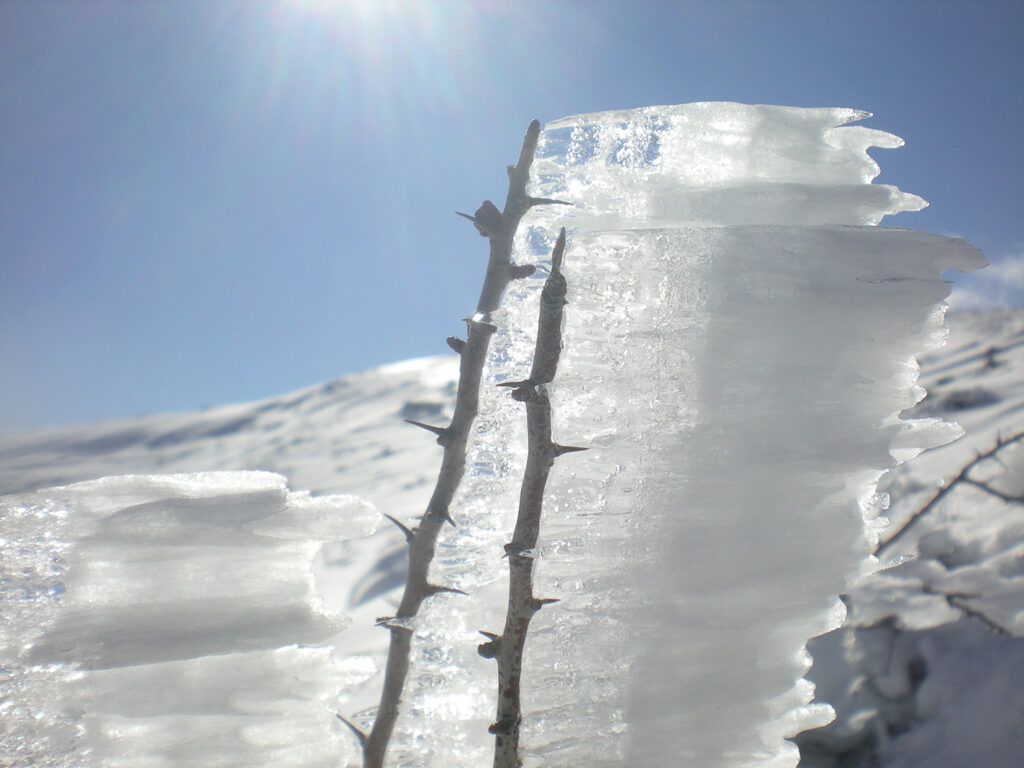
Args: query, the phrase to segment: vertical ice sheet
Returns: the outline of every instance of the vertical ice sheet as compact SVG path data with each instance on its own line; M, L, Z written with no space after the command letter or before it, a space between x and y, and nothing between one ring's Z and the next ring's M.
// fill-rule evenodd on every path
M356 756L356 747L333 715L338 695L375 673L372 660L336 655L327 642L347 625L344 617L323 612L314 593L311 564L321 541L346 539L371 533L380 516L369 504L350 496L313 497L288 491L283 478L266 472L226 472L109 478L0 500L4 534L3 627L0 631L4 718L3 758L15 765L88 766L334 766Z
M562 601L538 614L527 645L524 679L526 765L699 766L794 765L798 757L783 737L829 718L828 707L811 705L804 642L843 620L837 597L866 568L875 481L893 462L891 447L910 452L930 430L908 430L896 415L921 397L912 356L941 339L942 271L980 268L985 259L963 241L875 226L885 215L924 207L918 197L869 183L879 171L867 148L900 146L896 136L847 124L867 116L851 110L692 104L568 118L546 126L531 194L574 202L531 214L516 259L543 260L559 225L569 227L571 246L565 262L570 288L563 361L553 389L556 442L592 446L588 453L559 459L549 483L536 593ZM502 400L496 413L483 412L476 455L485 461L468 486L485 499L468 505L486 531L510 531L525 445L521 410ZM527 371L536 319L535 280L515 284L506 300L491 361L491 376L521 378ZM468 630L500 627L502 570L494 568L495 552L481 552L483 566L457 566L482 598L470 603ZM436 668L426 664L421 680L437 683ZM478 709L463 724L477 729Z

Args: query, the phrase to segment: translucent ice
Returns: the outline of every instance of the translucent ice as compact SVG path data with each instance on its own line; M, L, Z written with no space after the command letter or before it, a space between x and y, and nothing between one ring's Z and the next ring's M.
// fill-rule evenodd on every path
M288 491L281 476L256 471L163 476L126 476L78 484L0 501L5 536L0 655L3 671L4 755L17 765L82 766L333 766L356 750L335 719L330 703L345 689L374 674L370 659L338 657L324 644L346 626L346 618L323 611L315 594L311 564L321 540L350 538L371 532L380 518L371 506L351 496L313 497Z
M985 259L964 241L877 225L885 215L924 207L920 198L870 183L879 171L867 148L900 146L894 135L847 124L867 116L851 110L782 108L709 103L570 117L545 127L531 194L575 203L538 210L520 242L519 262L542 260L559 225L570 228L565 268L570 287L561 369L553 387L556 442L591 446L589 452L560 459L552 473L538 559L536 593L562 601L538 614L528 642L524 676L526 765L561 766L794 765L798 755L784 737L828 719L828 706L812 705L805 642L843 621L838 595L867 568L876 480L894 462L893 447L907 455L939 434L935 428L910 430L897 414L920 399L913 355L940 341L941 303L950 290L941 273L979 268ZM500 572L482 531L509 531L524 448L522 412L499 398L482 413L476 462L501 471L470 478L464 500L475 535L456 534L484 565L455 564L453 571L480 595L501 595ZM518 377L528 369L536 318L536 281L519 281L507 299L492 359L492 377ZM467 621L469 629L500 627L500 600L482 596ZM489 740L472 730L489 714L485 707L466 717L465 753L481 760ZM438 667L423 659L421 689L436 697L445 680ZM481 668L467 654L454 665Z

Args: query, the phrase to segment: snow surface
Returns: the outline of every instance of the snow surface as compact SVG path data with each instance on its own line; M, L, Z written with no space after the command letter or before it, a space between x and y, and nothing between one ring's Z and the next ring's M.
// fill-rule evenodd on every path
M845 599L851 610L846 627L814 641L809 648L816 661L808 676L818 685L818 695L835 706L838 719L829 727L800 735L798 742L805 755L802 765L820 768L867 766L953 768L975 765L1009 768L1021 765L1024 754L1024 527L1024 504L1004 501L975 487L957 486L881 555L891 567L858 584ZM948 346L921 358L921 383L930 393L910 414L955 419L967 431L963 439L925 453L888 474L879 489L893 500L888 512L894 532L978 454L992 449L998 439L1024 433L1024 310L962 313L950 316L951 334ZM1020 497L1024 488L1024 446L1014 445L974 470L972 478L990 480L996 489Z
M980 267L981 258L961 241L874 226L887 213L921 207L919 198L868 183L878 173L867 146L898 146L898 138L846 124L860 115L848 110L803 110L723 104L661 108L559 121L546 130L535 193L573 199L577 207L530 219L518 253L545 253L556 224L572 227L566 348L555 394L556 441L592 446L555 466L539 558L538 592L562 600L539 614L527 648L527 765L793 765L797 757L782 737L828 720L828 707L811 704L804 642L841 622L841 592L870 631L890 596L870 591L865 560L884 501L873 485L892 460L951 437L924 401L915 430L893 418L921 396L911 355L937 342L943 269ZM431 439L402 425L403 416L444 424L453 397L454 361L424 358L254 404L0 438L4 552L2 663L4 758L13 765L355 765L356 746L333 712L369 723L385 633L373 628L373 616L388 614L405 557L397 530L362 538L371 525L364 501L289 492L283 478L266 472L115 478L35 493L35 489L112 474L257 469L283 473L292 487L356 494L409 523L423 509L439 457ZM397 765L446 765L485 762L495 685L493 664L476 656L477 630L500 627L506 577L499 556L512 524L525 443L522 413L501 393L486 393L467 480L453 511L461 526L442 537L433 579L472 593L433 598L417 626L418 653L394 752ZM537 280L528 280L508 298L488 370L491 381L522 377L535 321ZM941 597L928 622L912 631L947 631L921 642L932 660L1020 655L1013 637L991 643ZM993 524L976 559L1001 578L991 608L1015 585L1015 524ZM941 729L959 677L927 675L914 698L915 727ZM820 749L883 724L847 707L840 684L832 689L844 732ZM910 728L872 753L904 762L929 741ZM857 674L871 654L823 654L830 666L811 673ZM1008 361L990 387L1000 397L1019 382ZM895 618L887 623L905 644L917 641ZM999 617L1017 631L1014 596ZM965 744L984 729L965 726L956 735ZM1013 695L993 676L983 691ZM1006 721L989 717L989 738Z

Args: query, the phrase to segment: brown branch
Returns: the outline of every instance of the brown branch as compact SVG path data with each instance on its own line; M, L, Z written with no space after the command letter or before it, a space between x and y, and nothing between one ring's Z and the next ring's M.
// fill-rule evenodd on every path
M412 621L427 598L441 591L456 591L431 584L427 578L441 526L452 521L448 508L465 471L467 442L478 408L481 377L491 337L496 329L488 315L499 307L507 283L524 270L510 269L513 240L521 218L529 208L538 203L527 196L526 188L540 130L540 122L533 120L527 130L518 162L509 168L509 186L504 211L500 212L487 200L471 219L479 231L490 240L490 255L476 314L467 319L468 339L449 342L460 355L460 375L455 408L451 424L444 428L415 423L437 434L445 450L437 482L423 518L415 529L403 528L403 533L411 533L407 581L396 616L380 623L391 635L380 703L372 728L362 741L365 768L382 768L398 714L400 702L409 668L413 632Z
M512 391L513 398L526 404L528 432L528 456L521 491L518 515L512 539L504 548L509 560L510 585L505 625L501 636L483 632L488 641L478 647L481 656L497 659L499 683L497 717L488 730L496 737L494 763L495 768L516 768L521 765L519 747L521 719L521 676L525 643L531 619L540 608L553 600L536 598L532 588L534 556L539 534L544 490L550 469L560 452L551 437L551 405L545 385L554 379L561 348L561 326L567 288L560 266L565 246L565 230L562 229L553 252L551 272L542 291L536 346L531 376Z
M930 511L955 487L961 483L978 487L1008 502L1018 502L1022 499L1002 494L984 483L971 479L969 475L972 469L990 458L998 458L999 451L1011 444L1024 440L1024 431L1008 438L999 437L995 445L984 453L977 454L973 460L963 467L957 475L941 487L924 505L908 518L900 528L891 536L875 548L874 555L878 555L897 541L919 520Z
M1024 494L1008 494L1000 491L990 486L987 482L978 481L966 476L962 481L966 484L975 487L1007 503L1024 503Z
M949 593L926 586L923 586L921 592L926 594L944 598L949 606L968 617L979 621L995 634L1006 637L1014 637L1013 633L989 617L982 611L971 607L966 601L972 599L978 599L980 596L961 593Z

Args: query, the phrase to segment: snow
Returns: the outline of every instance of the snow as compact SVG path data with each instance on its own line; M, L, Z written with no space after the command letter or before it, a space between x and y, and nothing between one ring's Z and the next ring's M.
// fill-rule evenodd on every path
M851 611L846 628L815 640L810 647L816 663L809 675L821 696L837 708L837 721L827 728L802 734L798 741L807 754L805 765L831 768L843 754L847 765L928 766L955 768L966 765L1017 766L1024 751L1024 699L1019 682L1024 676L1024 505L1008 503L974 487L957 486L881 555L892 567L855 586L846 599ZM968 463L1003 439L1024 432L1024 312L993 311L952 314L949 346L921 358L921 383L930 393L910 414L954 418L965 429L964 439L928 452L894 470L883 482L883 491L892 496L890 536ZM1024 468L1024 451L1015 444L973 470L971 477L988 481L1001 492L1020 495Z
M544 258L557 225L570 226L570 298L562 366L554 386L556 441L591 448L559 460L552 476L538 561L537 594L561 599L538 614L526 649L526 765L795 765L789 736L838 716L835 725L799 737L824 765L852 743L885 765L936 764L983 753L997 766L1020 745L1010 724L1020 721L1021 621L1019 507L955 494L884 557L902 565L875 575L869 554L890 516L898 527L928 490L958 470L973 448L988 449L997 430L1020 426L1020 314L958 320L950 347L919 358L929 397L899 420L923 395L914 356L940 342L944 270L977 268L984 260L962 241L877 225L885 215L922 208L920 198L870 182L879 172L867 148L900 145L894 136L852 125L862 112L699 103L571 118L546 127L534 193L577 203L532 216L519 244L519 260ZM403 537L388 525L369 536L381 510L411 524L424 507L439 458L433 439L403 425L403 417L443 424L451 409L457 364L453 358L426 358L377 369L262 402L0 437L3 575L0 657L5 758L11 765L356 765L358 746L333 713L370 722L386 638L373 619L391 612L404 567ZM525 450L523 414L504 391L486 387L468 475L452 511L460 526L443 533L431 579L471 593L433 597L417 624L417 653L392 756L395 765L448 765L486 762L496 680L493 663L477 656L478 631L501 627L506 577L500 555L512 524ZM532 345L539 279L520 281L506 300L487 373L491 382L522 377ZM997 636L934 590L976 593L972 604L1015 636ZM1021 455L984 470L1013 491ZM942 425L953 415L967 426L967 439L939 449L959 431Z

